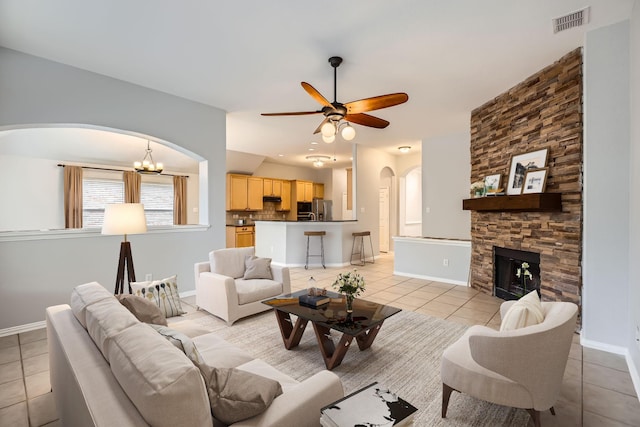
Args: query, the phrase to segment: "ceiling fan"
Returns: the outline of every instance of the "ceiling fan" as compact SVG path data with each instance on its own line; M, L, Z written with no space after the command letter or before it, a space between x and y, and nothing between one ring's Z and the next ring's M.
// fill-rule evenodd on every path
M322 105L322 109L314 111L271 113L262 113L263 116L278 116L323 114L325 118L316 129L314 133L322 132L325 142L332 142L342 120L370 127L382 129L389 125L389 121L364 113L401 104L408 100L408 95L404 93L396 93L367 98L343 104L337 101L337 69L344 60L340 57L335 56L328 59L334 70L334 102L330 102L309 83L301 82L302 88L313 98ZM347 127L352 130L348 133L350 137L345 136L344 130L342 135L349 140L355 138L355 131L346 123Z

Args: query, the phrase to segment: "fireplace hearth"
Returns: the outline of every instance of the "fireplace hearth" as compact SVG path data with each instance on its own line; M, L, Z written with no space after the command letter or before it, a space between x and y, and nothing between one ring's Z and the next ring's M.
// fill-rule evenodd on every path
M540 254L538 253L499 247L494 247L494 291L494 295L505 300L511 300L518 299L535 289L540 296Z

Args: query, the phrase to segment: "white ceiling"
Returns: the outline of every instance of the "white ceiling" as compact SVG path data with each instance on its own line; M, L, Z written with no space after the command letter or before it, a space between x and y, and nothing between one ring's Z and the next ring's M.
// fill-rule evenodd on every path
M384 131L356 125L356 143L379 148L395 153L401 144L419 148L422 139L468 130L471 111L582 44L585 32L629 18L635 0L480 0L353 0L335 3L290 0L263 1L159 0L0 0L0 45L45 58L221 108L227 112L227 149L256 154L276 161L310 163L304 160L312 141L319 142L316 153L346 159L351 154L351 145L340 138L333 144L324 144L318 135L311 135L323 116L261 117L260 112L301 111L317 110L320 106L301 88L300 81L309 82L328 99L333 101L333 71L327 61L331 55L345 58L338 70L338 101L343 102L394 92L408 92L408 103L371 113L392 122ZM591 20L588 25L553 34L551 19L591 5Z

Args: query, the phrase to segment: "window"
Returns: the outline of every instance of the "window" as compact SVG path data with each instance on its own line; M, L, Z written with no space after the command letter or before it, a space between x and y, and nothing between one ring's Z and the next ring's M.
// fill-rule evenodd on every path
M173 184L161 183L149 183L141 182L141 202L144 206L147 223L148 226L161 225L173 225L174 221L173 217L174 195Z
M88 176L83 179L83 228L101 228L103 223L105 205L111 203L124 203L124 184L119 176L109 179L112 174L98 173L105 176L94 177ZM172 179L165 177L148 177L154 182L141 182L140 201L144 206L147 225L154 226L173 225L173 215L174 195Z
M102 179L89 179L85 178L83 181L83 228L101 228L103 223L105 205L111 203L123 203L124 199L124 183L121 181Z

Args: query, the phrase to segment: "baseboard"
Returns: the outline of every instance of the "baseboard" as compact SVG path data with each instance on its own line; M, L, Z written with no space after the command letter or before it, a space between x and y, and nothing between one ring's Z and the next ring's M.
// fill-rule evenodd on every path
M46 321L40 321L32 323L3 329L0 329L0 337L3 337L17 334L27 332L34 330L41 329L46 327Z
M423 275L408 273L404 272L400 272L394 269L393 275L396 275L414 278L445 283L451 284L468 287L469 286L467 281L463 281L447 278L438 277Z
M628 351L626 353L626 360L629 370L630 375L637 395L640 401L640 375Z
M196 291L194 290L188 290L190 291L185 291L179 292L179 293L180 298L191 297L189 296L194 296L196 295Z

